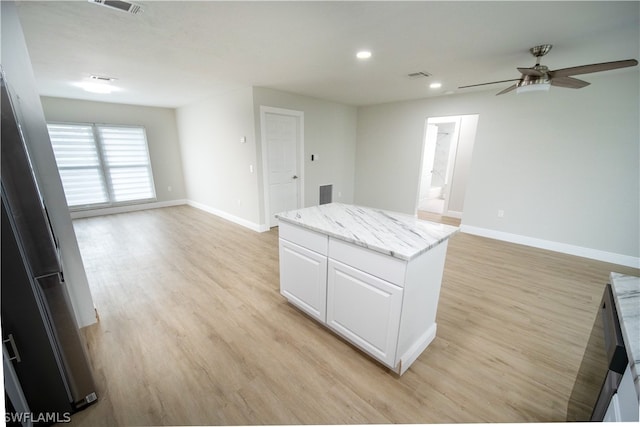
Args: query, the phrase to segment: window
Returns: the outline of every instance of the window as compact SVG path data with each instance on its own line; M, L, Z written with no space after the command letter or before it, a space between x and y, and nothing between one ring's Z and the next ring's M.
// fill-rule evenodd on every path
M144 127L107 125L50 123L48 129L68 205L72 208L104 207L116 204L124 204L138 201L156 199Z

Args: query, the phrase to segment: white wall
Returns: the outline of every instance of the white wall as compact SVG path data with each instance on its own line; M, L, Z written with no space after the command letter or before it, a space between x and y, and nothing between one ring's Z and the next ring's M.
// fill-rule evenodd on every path
M419 177L419 161L426 117L469 114L479 114L479 119L470 175L464 203L463 227L472 232L488 231L497 237L518 236L557 244L568 251L586 248L585 255L637 266L640 250L639 115L639 76L637 70L588 75L584 78L593 85L579 90L553 88L547 93L494 95L500 88L490 91L359 108L355 188L356 203L413 213ZM497 218L498 209L505 210L504 218Z
M357 112L356 107L261 87L254 87L253 93L256 136L258 143L258 156L261 156L260 111L260 106L266 106L296 110L304 112L304 148L305 152L304 175L304 183L305 207L319 204L319 186L333 184L334 202L352 203L354 195L354 174ZM264 222L264 196L261 192L260 197L261 214L260 219ZM259 177L260 188L262 188L262 173ZM317 159L312 162L310 158L313 153Z
M84 123L104 123L122 125L139 125L145 127L154 182L156 189L156 198L159 203L182 200L186 198L175 110L175 109L138 106L47 97L41 97L44 113L47 121L75 122ZM170 192L167 187L172 187Z
M35 171L37 181L48 209L53 228L59 240L68 293L78 326L83 327L96 322L93 302L79 249L50 142L40 98L37 92L34 74L14 2L1 1L1 64L13 97L14 105L20 118L28 149Z
M209 211L256 230L260 229L259 196L257 178L259 171L256 155L256 146L253 111L253 94L250 86L212 97L177 110L177 119L187 198L192 205ZM245 143L240 142L243 137L247 138ZM255 168L250 173L250 164Z

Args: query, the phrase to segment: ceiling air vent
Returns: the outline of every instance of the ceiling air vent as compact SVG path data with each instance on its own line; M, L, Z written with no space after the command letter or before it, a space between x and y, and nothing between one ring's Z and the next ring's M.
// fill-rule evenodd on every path
M115 78L103 76L95 75L91 75L90 78L95 80L104 81L110 82L115 80Z
M408 77L412 79L414 79L430 77L431 75L430 73L422 71L418 72L416 72L408 74Z
M115 9L132 14L138 14L144 10L138 5L127 1L117 0L87 0L91 3L98 4L107 7Z

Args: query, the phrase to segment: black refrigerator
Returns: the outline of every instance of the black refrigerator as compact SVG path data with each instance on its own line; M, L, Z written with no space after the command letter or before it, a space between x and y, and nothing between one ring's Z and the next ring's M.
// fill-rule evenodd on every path
M5 420L24 424L24 420L42 424L49 424L63 420L96 400L95 387L84 344L77 328L67 294L59 253L60 248L50 223L48 214L36 182L20 125L5 78L0 69L1 89L1 241L1 322L4 364L10 363L29 411L24 415L25 405L14 402L5 378L5 401L7 409Z

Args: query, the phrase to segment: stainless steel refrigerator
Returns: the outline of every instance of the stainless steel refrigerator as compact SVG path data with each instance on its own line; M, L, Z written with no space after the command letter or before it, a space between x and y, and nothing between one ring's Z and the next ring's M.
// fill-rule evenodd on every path
M1 202L2 207L1 238L1 321L4 363L11 363L32 419L49 424L85 407L97 399L94 383L84 344L77 328L67 294L59 254L60 249L35 179L16 111L13 107L4 75L0 75L2 89L1 100ZM12 397L5 377L5 400L9 411L24 411L25 407Z

